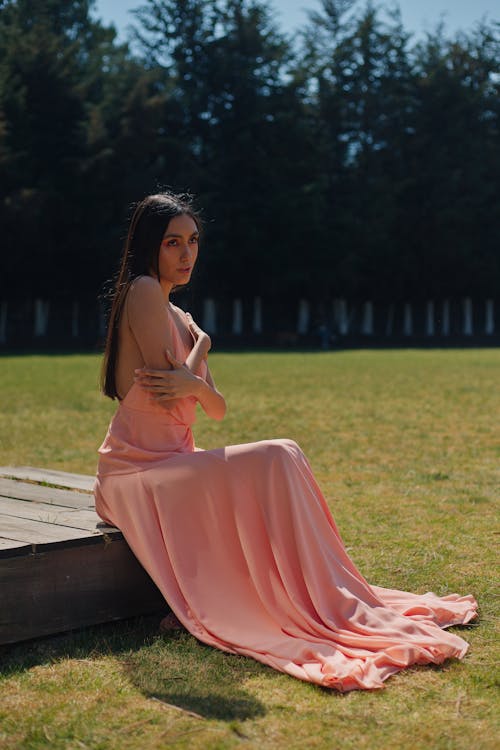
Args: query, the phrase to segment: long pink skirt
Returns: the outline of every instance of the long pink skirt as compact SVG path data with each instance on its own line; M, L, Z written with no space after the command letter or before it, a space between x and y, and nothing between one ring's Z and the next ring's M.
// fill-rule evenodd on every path
M170 413L153 403L138 385L134 385L118 408L101 449L95 493L97 511L102 518L121 529L133 552L153 579L178 619L198 640L231 653L246 655L297 678L340 690L380 688L385 678L412 664L439 663L449 657L463 657L468 647L463 639L441 629L453 625L466 623L475 616L477 604L472 596L413 594L369 585L349 558L332 516L303 453L292 440L271 440L204 451L195 449L191 429L196 402L186 398Z

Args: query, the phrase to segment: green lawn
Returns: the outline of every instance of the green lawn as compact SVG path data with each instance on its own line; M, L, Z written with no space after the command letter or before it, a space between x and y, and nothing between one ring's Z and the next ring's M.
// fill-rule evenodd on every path
M299 442L309 458L354 560L368 580L379 585L418 591L474 593L480 604L480 619L469 627L453 629L472 644L466 659L434 667L416 667L391 677L382 691L341 694L290 678L247 658L225 654L199 643L189 635L159 636L157 617L133 620L23 644L0 651L0 745L4 750L46 748L139 749L172 748L343 749L402 748L475 749L500 746L494 674L499 655L495 629L495 584L500 447L500 350L420 351L263 354L212 354L211 368L228 401L228 417L221 423L211 423L200 415L196 430L197 444L206 448L269 437L291 437ZM115 406L97 393L99 358L88 355L15 357L0 358L0 464L24 464L88 473L95 471L97 450Z

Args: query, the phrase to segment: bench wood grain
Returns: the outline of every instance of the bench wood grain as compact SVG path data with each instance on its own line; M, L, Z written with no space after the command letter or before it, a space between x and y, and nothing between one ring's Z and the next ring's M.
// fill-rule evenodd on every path
M0 644L6 644L99 623L155 612L162 616L170 609L160 592L132 553L120 531L103 523L96 513L92 493L94 477L31 467L0 467Z

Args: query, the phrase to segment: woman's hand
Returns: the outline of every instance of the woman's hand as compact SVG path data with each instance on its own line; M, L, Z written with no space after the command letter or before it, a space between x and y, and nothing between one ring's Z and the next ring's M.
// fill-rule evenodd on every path
M211 339L209 335L201 329L193 319L190 313L186 313L189 329L194 338L196 347L199 348L202 354L203 358L206 358L211 347Z
M135 381L150 394L151 398L159 403L167 409L173 409L176 400L192 396L197 397L203 381L181 362L176 359L168 349L164 354L168 363L173 367L169 370L144 368L135 370Z

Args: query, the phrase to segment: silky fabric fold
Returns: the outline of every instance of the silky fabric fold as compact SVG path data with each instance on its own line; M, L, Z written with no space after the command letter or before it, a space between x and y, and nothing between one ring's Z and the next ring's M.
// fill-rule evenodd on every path
M459 636L442 630L450 625L465 624L475 616L477 605L472 595L439 597L430 592L420 595L369 585L348 555L333 518L304 454L295 442L285 439L268 440L204 451L195 447L192 431L196 407L195 398L182 399L168 412L135 383L118 407L101 447L95 489L96 510L103 520L118 527L182 624L199 640L229 653L245 655L298 678L342 691L379 688L390 675L412 664L440 663L448 657L463 657L469 645ZM176 357L183 361L189 352L169 316Z

